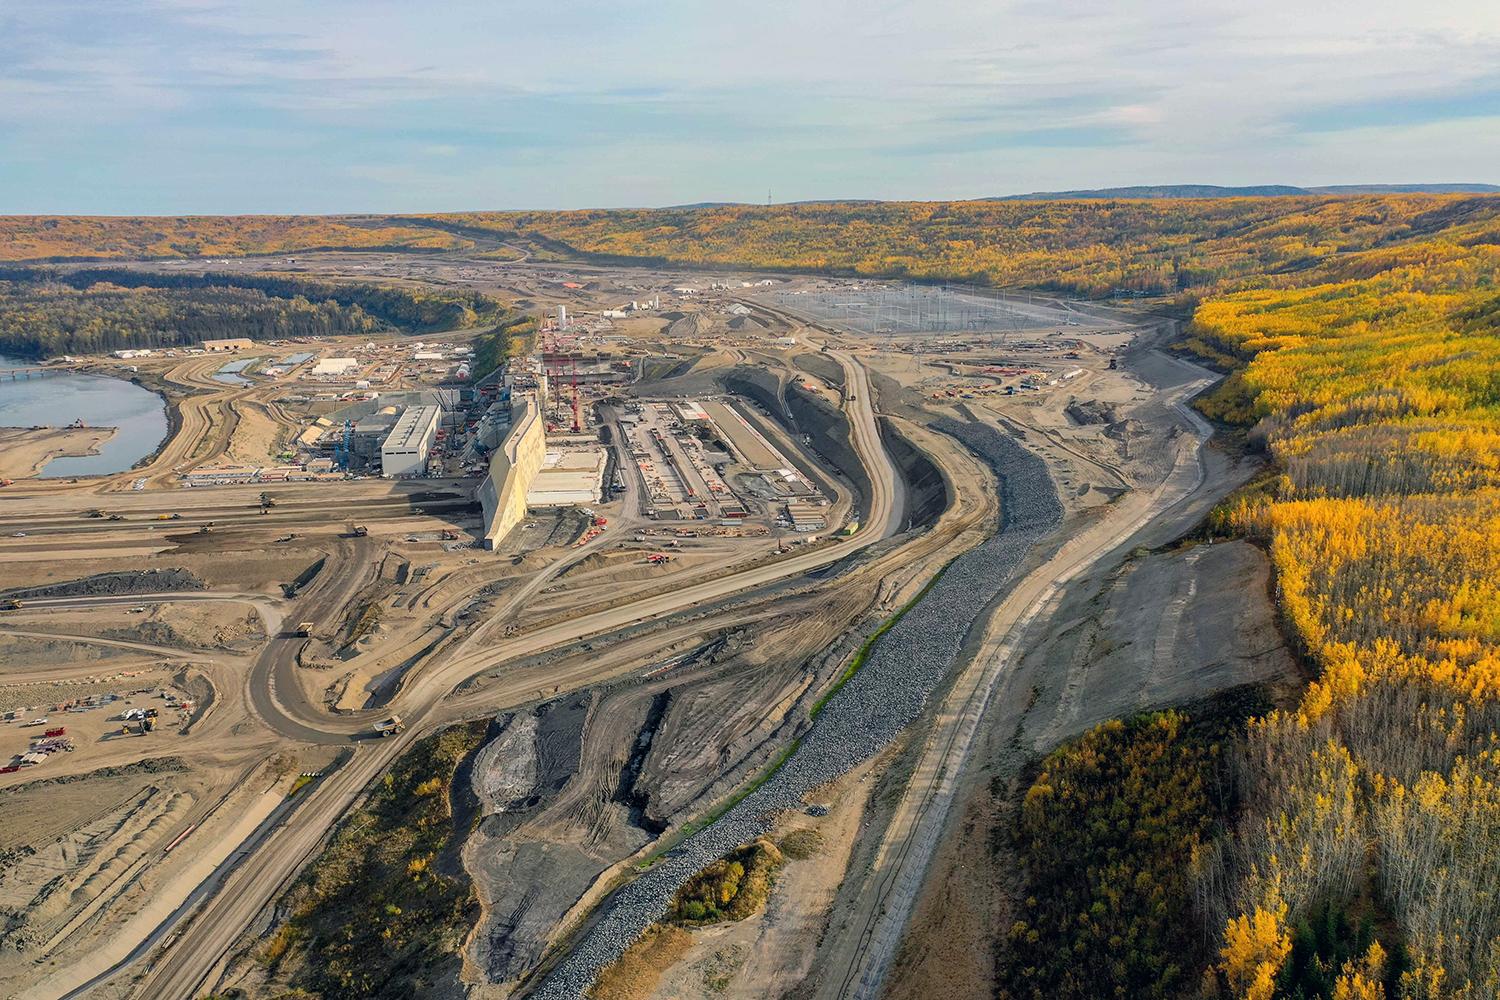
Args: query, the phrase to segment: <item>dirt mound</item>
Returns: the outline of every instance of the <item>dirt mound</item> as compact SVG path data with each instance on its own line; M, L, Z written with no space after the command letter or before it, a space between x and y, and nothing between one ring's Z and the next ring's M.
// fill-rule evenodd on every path
M0 793L0 797L10 797L29 790L47 786L71 784L94 779L140 774L164 774L186 772L188 768L186 762L178 755L146 759L128 764L101 768L88 772L34 780L9 787Z
M103 637L196 649L231 649L244 648L266 637L261 620L254 610L244 611L244 605L217 606L184 602L154 606L146 617L125 628L105 628L99 632Z
M632 547L593 553L578 560L558 575L564 577L588 571L642 563L646 557L653 549Z
M700 324L699 313L689 313L671 322L666 331L667 337L675 339L690 339L697 336L700 331Z
M1150 430L1140 421L1133 419L1126 419L1110 423L1105 429L1105 434L1119 440L1126 440L1150 434Z
M1118 408L1114 404L1106 403L1096 400L1075 400L1069 403L1065 409L1067 416L1079 425L1114 424L1120 421Z
M154 569L138 571L125 571L99 574L79 579L38 587L14 589L2 592L4 597L37 599L57 597L142 594L206 589L205 584L193 573L184 569Z
M0 671L106 660L132 655L132 651L121 647L59 637L55 639L26 636L0 635ZM8 693L14 695L15 689L11 688Z
M844 384L844 372L842 366L834 359L823 353L802 353L792 358L792 363L798 368L832 385L842 388Z

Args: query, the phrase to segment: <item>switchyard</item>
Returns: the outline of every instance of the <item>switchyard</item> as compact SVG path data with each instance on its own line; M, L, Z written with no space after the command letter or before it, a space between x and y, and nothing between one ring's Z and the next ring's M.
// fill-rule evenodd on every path
M816 288L808 290L776 292L774 303L815 320L835 322L845 329L868 335L891 335L905 333L983 332L1008 332L1033 328L1039 325L1036 312L1025 307L1032 296L1009 297L997 291L962 285L925 286L921 285L852 284L834 289Z

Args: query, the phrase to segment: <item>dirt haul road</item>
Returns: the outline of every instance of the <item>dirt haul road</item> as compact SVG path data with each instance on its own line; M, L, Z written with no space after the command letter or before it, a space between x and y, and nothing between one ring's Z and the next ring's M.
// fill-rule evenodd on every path
M995 611L976 654L968 661L939 707L910 781L879 845L857 910L846 923L830 969L842 969L842 975L825 976L816 994L819 998L852 997L870 1000L878 996L952 805L957 780L998 680L1016 654L1021 639L1032 623L1053 610L1064 586L1114 551L1140 529L1192 497L1205 484L1202 450L1213 428L1184 403L1218 379L1212 373L1192 365L1198 379L1174 389L1174 409L1193 434L1182 442L1172 469L1154 490L1132 494L1111 508L1106 517L1070 538L1053 556L1023 579Z
M264 906L275 898L317 849L334 823L352 806L369 783L411 742L447 721L435 708L457 683L506 659L578 640L733 595L743 590L819 569L865 548L899 530L902 516L896 468L881 442L867 371L848 355L838 354L854 397L846 405L855 445L873 483L869 517L855 534L810 552L544 628L476 654L427 668L385 711L397 711L406 718L410 727L400 736L359 746L348 763L314 787L303 804L263 841L231 871L214 873L223 880L221 890L206 897L186 927L172 935L141 985L138 997L174 1000L192 995L219 969L229 949ZM296 656L294 643L274 639L250 678L253 705L269 726L302 739L311 734L321 741L347 743L355 724L341 720L336 722L302 704L284 702L280 695L297 689L275 683ZM111 972L126 970L129 961Z

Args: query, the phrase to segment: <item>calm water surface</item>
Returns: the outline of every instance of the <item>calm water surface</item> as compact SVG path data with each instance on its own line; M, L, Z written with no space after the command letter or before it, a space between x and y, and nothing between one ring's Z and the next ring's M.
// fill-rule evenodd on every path
M127 470L153 452L168 435L168 421L165 403L159 395L121 379L72 373L12 381L0 378L0 427L65 426L81 418L86 425L116 427L118 432L101 447L98 455L56 458L45 464L40 475L45 478L108 474ZM28 366L26 362L0 355L0 369Z

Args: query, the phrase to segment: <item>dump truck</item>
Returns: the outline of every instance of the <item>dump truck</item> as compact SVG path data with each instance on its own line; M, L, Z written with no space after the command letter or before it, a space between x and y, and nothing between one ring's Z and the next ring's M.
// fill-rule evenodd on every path
M19 610L24 606L22 601L15 599L0 600L0 610Z
M350 522L348 534L351 537L359 538L368 536L368 528L363 525L357 525Z
M305 621L298 624L293 634L298 637L308 637L315 626L315 623L311 621Z
M378 722L374 726L374 733L382 738L401 733L404 729L404 723L398 714Z

